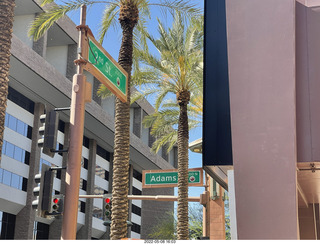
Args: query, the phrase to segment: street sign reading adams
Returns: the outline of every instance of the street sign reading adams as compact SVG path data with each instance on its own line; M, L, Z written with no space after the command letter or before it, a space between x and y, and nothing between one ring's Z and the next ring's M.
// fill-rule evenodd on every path
M173 187L177 187L178 181L178 171L176 170L144 170L142 173L142 188L156 188ZM203 172L202 168L196 168L192 169L189 169L188 178L188 185L191 186L203 186Z
M86 40L88 45L83 52L84 59L88 61L83 67L94 76L103 84L114 94L123 102L127 102L128 73L127 73L95 39L93 36L91 31L88 30Z

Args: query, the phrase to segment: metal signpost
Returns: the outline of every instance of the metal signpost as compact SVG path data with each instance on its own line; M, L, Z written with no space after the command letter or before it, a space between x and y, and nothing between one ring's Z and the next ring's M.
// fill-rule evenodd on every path
M90 83L86 81L86 76L83 75L83 62L81 59L81 54L79 54L79 59L74 62L77 64L77 74L73 75L72 93L70 111L70 144L68 152L68 159L66 177L66 188L64 208L64 213L63 217L61 239L64 240L75 240L76 238L78 209L79 191L79 187L81 167L81 161L84 125L85 103L91 101L91 96L92 88ZM79 37L79 46L83 48L85 41L85 34L86 30L85 26L86 18L86 6L83 4L81 11L81 24L79 27L80 32Z
M176 170L144 170L142 173L142 187L145 188L156 188L173 187L177 187L178 181L178 171ZM191 186L203 186L203 169L201 168L196 168L192 169L189 169L188 178L188 185Z
M86 76L82 74L84 69L88 71L94 76L122 101L127 102L128 74L103 48L95 39L90 29L86 24L86 4L81 7L80 25L76 27L79 31L79 44L78 59L74 61L77 66L77 73L73 78L72 93L70 111L70 145L68 153L68 163L66 175L66 189L61 238L63 240L76 240L77 222L80 178L82 147L84 126L85 102L91 102L91 96L92 88L90 83L86 81Z

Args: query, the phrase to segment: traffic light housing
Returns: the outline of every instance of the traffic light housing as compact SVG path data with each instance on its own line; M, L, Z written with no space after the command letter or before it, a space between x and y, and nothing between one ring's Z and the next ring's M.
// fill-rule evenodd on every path
M44 154L45 154L51 157L54 157L57 141L57 136L59 121L59 114L57 111L53 110L47 110L46 113L41 115L40 117L40 121L43 125L39 127L39 133L41 137L38 141L38 146L43 148L42 150Z
M103 198L103 220L111 220L111 213L112 203L112 199L111 195L108 195Z
M54 195L51 200L51 205L50 212L48 212L52 215L58 215L62 213L63 212L64 196L62 195Z
M35 177L35 181L38 185L33 189L33 194L38 198L32 202L32 207L37 210L37 216L45 218L46 217L48 212L51 209L50 202L51 204L53 185L54 173L55 172L51 171L50 166L43 164L42 165L41 173L36 175Z

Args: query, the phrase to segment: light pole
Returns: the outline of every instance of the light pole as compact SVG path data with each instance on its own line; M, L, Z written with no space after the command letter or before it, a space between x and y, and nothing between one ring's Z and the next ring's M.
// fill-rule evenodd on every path
M91 102L91 84L86 81L86 78L83 74L83 69L82 65L86 62L81 57L81 53L84 52L86 39L85 33L87 27L85 26L86 20L86 7L84 4L81 9L81 21L78 27L79 31L79 52L78 58L75 62L77 65L77 73L73 77L72 92L70 112L70 144L68 154L68 159L66 177L66 188L64 210L61 238L63 240L75 240L76 238L77 222L80 180L81 162L84 126L85 102Z

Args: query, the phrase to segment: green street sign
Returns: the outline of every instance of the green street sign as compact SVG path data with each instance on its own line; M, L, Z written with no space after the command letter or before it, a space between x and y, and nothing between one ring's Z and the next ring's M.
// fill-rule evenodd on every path
M120 98L123 102L127 102L127 96L128 76L127 72L113 59L109 53L107 53L105 49L95 40L93 36L89 35L88 34L87 39L88 46L87 48L85 57L88 61L84 67L87 70L93 75L102 83L107 86L110 91Z
M177 186L178 182L178 174L177 170L158 170L154 171L148 170L147 171L143 171L143 188L160 187L173 187ZM188 175L188 180L189 186L203 186L203 177L202 168L198 168L200 169L190 169Z

